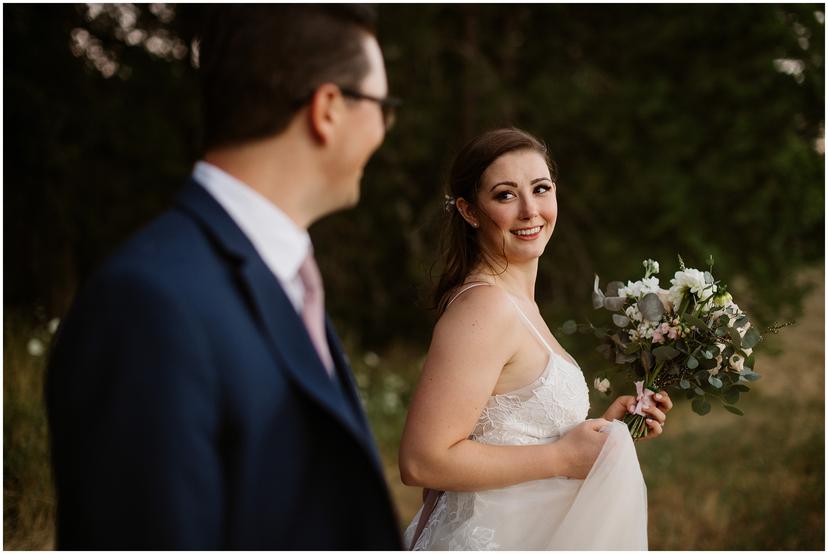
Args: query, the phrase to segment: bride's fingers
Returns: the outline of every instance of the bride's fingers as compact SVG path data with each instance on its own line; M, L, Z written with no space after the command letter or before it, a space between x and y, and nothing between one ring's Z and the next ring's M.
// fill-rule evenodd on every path
M648 435L648 439L651 435L654 437L660 436L663 432L663 424L656 420L652 419L647 419L646 421L650 428Z
M671 410L673 406L673 403L667 392L664 390L660 390L654 397L658 403L663 412L667 412Z
M666 414L658 408L653 406L653 407L644 408L643 411L651 416L661 424L663 424L666 419Z

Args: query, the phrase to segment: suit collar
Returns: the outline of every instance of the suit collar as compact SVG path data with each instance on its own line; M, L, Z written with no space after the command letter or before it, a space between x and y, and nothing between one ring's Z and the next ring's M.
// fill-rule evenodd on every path
M379 464L346 362L329 321L327 327L329 343L334 360L345 386L340 388L332 381L318 356L302 321L274 275L265 264L249 240L228 214L202 186L191 180L178 197L177 206L195 219L216 246L237 268L255 316L268 338L273 351L288 375L305 393L345 426L366 449L374 461Z

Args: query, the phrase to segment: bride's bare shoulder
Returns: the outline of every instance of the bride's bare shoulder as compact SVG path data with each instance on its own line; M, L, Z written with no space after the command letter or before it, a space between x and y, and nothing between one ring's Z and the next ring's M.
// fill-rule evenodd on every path
M510 325L514 321L515 309L507 293L496 285L482 283L473 287L469 284L459 287L457 291L438 322L438 327L444 326L476 327L495 330Z

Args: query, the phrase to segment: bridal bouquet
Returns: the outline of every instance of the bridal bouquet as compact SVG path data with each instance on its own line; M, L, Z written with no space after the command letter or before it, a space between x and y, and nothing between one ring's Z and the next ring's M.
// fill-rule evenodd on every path
M680 270L675 273L669 289L662 289L658 280L659 264L652 260L644 261L645 274L643 279L625 284L617 281L608 284L605 293L599 287L599 278L596 274L592 296L594 308L607 310L611 315L612 325L606 328L566 321L561 329L569 335L577 331L593 334L603 342L598 348L606 357L634 374L638 402L634 414L628 414L624 419L634 439L645 436L648 430L642 408L653 405L650 397L659 390L678 386L692 402L692 408L699 416L710 412L712 399L720 401L726 410L738 415L744 414L735 406L741 394L749 391L748 383L761 377L754 370L754 348L762 338L727 290L727 286L712 276L713 258L708 259L709 271L686 267L679 256ZM605 392L609 387L609 380L598 378L595 387ZM770 328L775 333L783 325Z

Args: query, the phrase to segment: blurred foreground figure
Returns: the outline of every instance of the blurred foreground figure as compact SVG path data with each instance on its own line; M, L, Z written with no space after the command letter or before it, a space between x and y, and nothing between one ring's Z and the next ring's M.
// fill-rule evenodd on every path
M324 295L307 228L326 214L357 204L363 167L381 143L393 115L381 51L373 34L374 14L369 8L345 5L213 6L199 44L206 126L206 151L173 207L124 244L87 283L61 329L49 365L47 394L58 502L58 549L304 549L335 550L400 549L398 526L375 447L341 346L324 313Z

